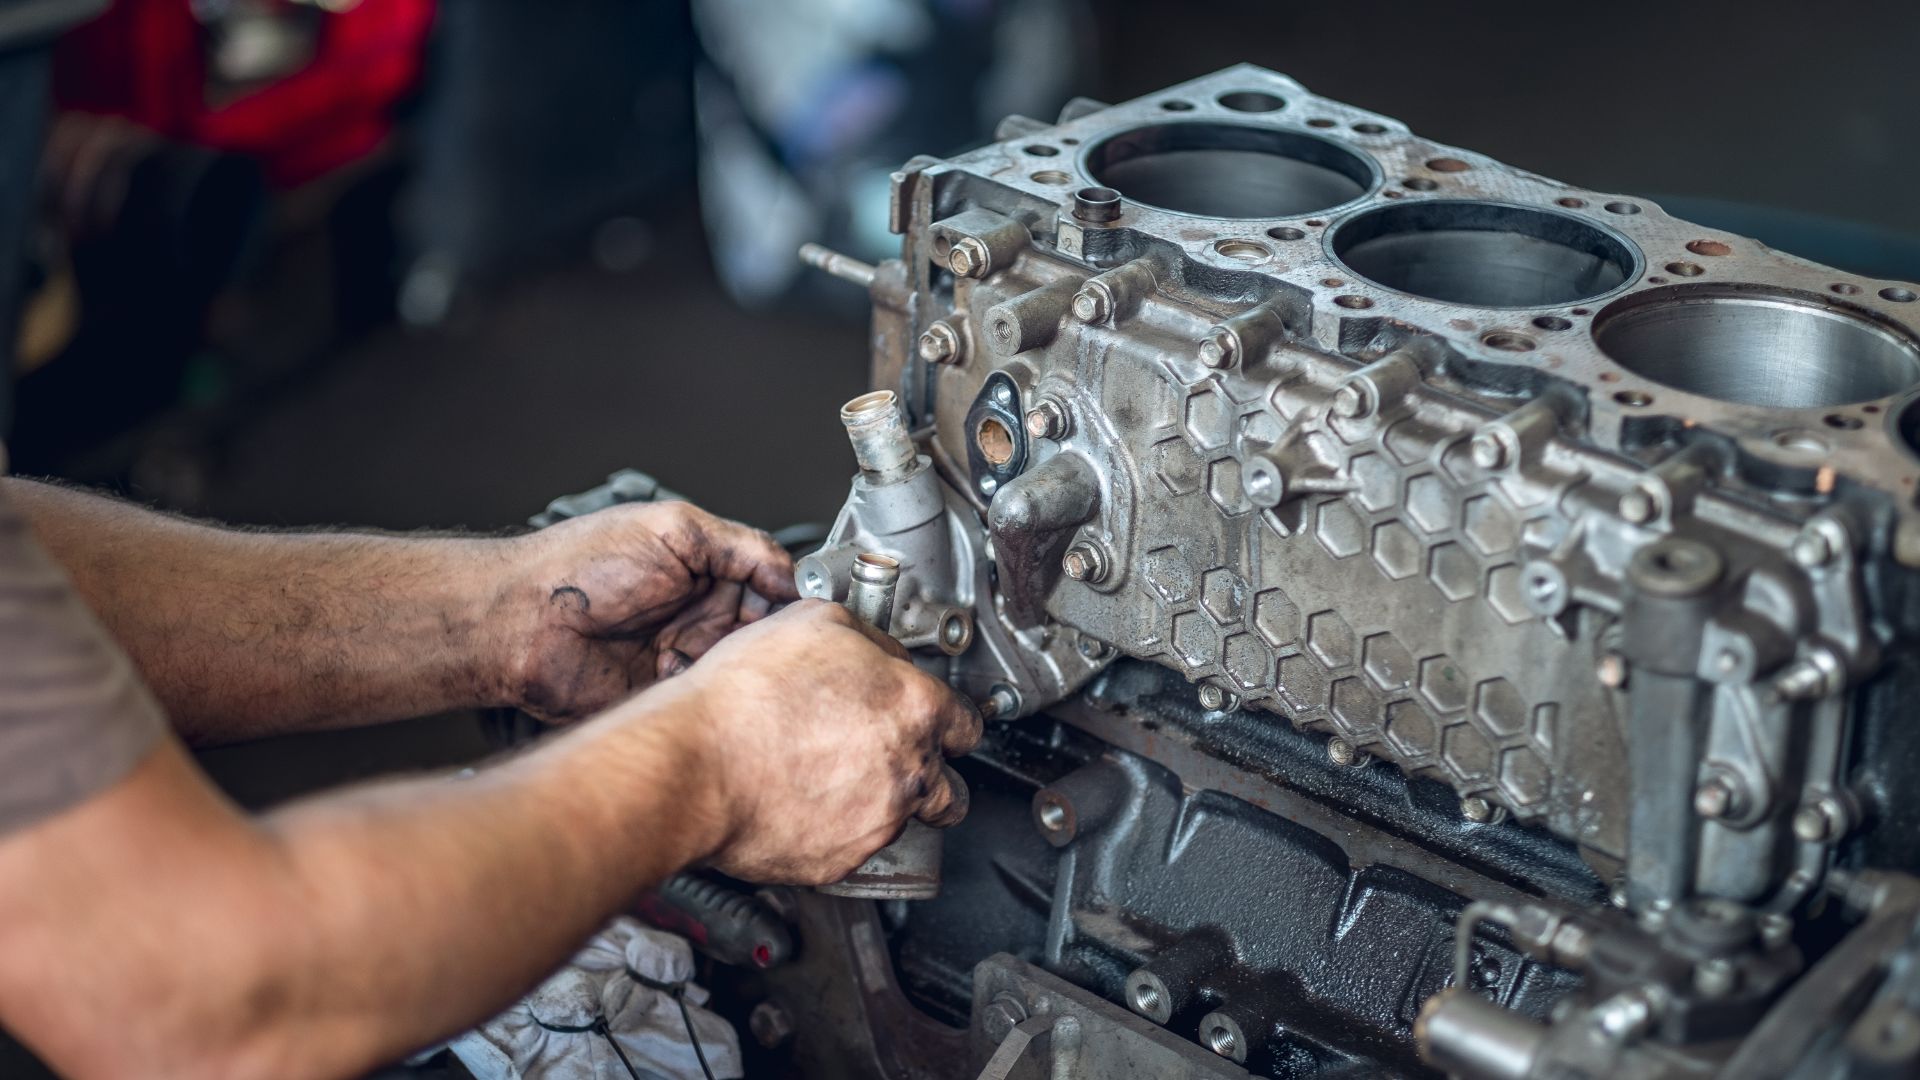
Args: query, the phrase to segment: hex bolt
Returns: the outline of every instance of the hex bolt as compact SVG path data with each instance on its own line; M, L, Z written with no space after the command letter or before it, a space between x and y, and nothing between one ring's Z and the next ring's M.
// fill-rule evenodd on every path
M1018 996L1008 991L1001 991L982 1010L982 1029L990 1041L997 1044L1005 1040L1015 1027L1028 1018L1028 1010Z
M1218 686L1204 683L1199 686L1197 693L1197 700L1202 709L1210 712L1219 711L1229 711L1238 704L1234 696Z
M1618 689L1626 685L1629 673L1629 665L1625 658L1618 653L1608 652L1601 657L1596 666L1596 677L1603 686L1612 689Z
M984 243L973 237L963 237L953 243L948 256L948 267L957 276L969 278L981 277L985 274L991 259L991 253Z
M1335 391L1331 403L1332 411L1338 416L1350 419L1359 419L1371 414L1373 407L1371 397L1364 384L1357 381L1350 381L1340 385Z
M1757 922L1763 944L1772 949L1781 948L1791 941L1794 929L1793 919L1786 915L1775 911L1759 915Z
M1070 579L1091 584L1103 581L1108 574L1108 561L1104 551L1097 544L1087 541L1082 541L1072 545L1063 556L1062 569Z
M1236 337L1231 331L1224 328L1214 328L1199 344L1198 356L1202 364L1211 369L1219 370L1232 367L1238 360L1239 345Z
M1621 495L1618 504L1618 514L1631 524L1645 524L1653 520L1657 514L1657 505L1653 496L1645 490L1636 487Z
M1850 826L1850 816L1845 805L1835 796L1828 793L1802 806L1795 814L1792 820L1793 834L1801 841L1807 843L1831 843L1841 838Z
M1491 822L1495 818L1496 808L1488 800L1480 796L1467 796L1461 800L1460 807L1462 816L1469 822L1483 824Z
M1079 654L1082 658L1091 662L1097 662L1107 659L1113 652L1113 647L1106 642L1090 635L1081 632L1078 636L1076 647Z
M1355 767L1366 764L1367 756L1347 740L1336 736L1329 740L1326 747L1327 756L1333 764L1344 767Z
M1024 420L1027 434L1034 439L1058 440L1065 435L1068 429L1068 413L1061 403L1052 399L1043 399L1027 411Z
M1739 970L1725 957L1711 957L1700 961L1693 968L1692 979L1694 988L1703 998L1714 999L1725 998L1734 992L1739 982Z
M1610 1040L1623 1043L1636 1039L1647 1031L1656 1020L1657 1008L1654 990L1650 987L1636 987L1617 994L1594 1007L1592 1020L1601 1033Z
M773 1049L785 1044L794 1035L794 1026L787 1010L769 999L760 1003L751 1010L748 1020L749 1029L756 1042L764 1048Z
M979 702L979 707L983 720L1004 719L1012 719L1019 710L1020 702L1018 695L1012 688L1003 684L997 684L991 688L987 697Z
M1074 297L1071 304L1071 310L1075 319L1085 324L1094 325L1106 322L1112 314L1113 306L1110 294L1106 288L1090 284L1082 288Z
M1822 530L1809 526L1801 531L1792 542L1789 549L1790 556L1795 563L1806 569L1815 569L1827 565L1835 555L1832 543Z
M1698 815L1710 819L1721 819L1738 815L1742 808L1742 793L1732 779L1724 776L1713 776L1702 783L1695 791L1693 805Z
M1479 432L1472 437L1469 448L1472 461L1483 470L1492 470L1501 468L1507 463L1508 455L1505 443L1493 432L1488 430Z
M958 364L962 359L962 342L952 325L944 321L934 323L919 337L917 347L918 354L922 360L931 363Z
M1827 696L1839 691L1844 683L1844 669L1840 659L1829 649L1822 647L1813 650L1805 657L1790 664L1775 677L1769 687L1770 696L1779 701L1809 700Z

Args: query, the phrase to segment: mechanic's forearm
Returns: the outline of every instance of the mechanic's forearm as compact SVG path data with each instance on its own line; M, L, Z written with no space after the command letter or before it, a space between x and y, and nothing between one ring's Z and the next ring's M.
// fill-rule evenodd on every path
M387 783L314 799L249 825L211 791L176 747L166 746L119 789L24 838L66 849L56 881L19 891L5 910L6 924L35 930L1 934L7 1021L73 1076L356 1077L497 1012L556 966L642 886L714 851L724 829L701 742L688 738L680 704L654 693L472 778ZM137 908L88 917L88 897L135 897ZM77 1000L114 1019L108 1030L71 1012ZM87 815L117 814L113 828L88 828Z
M252 533L197 524L80 491L9 478L4 493L26 514L40 540L74 580L82 596L129 654L188 742L201 744L423 715L449 708L508 703L496 607L512 544L495 540L343 533Z

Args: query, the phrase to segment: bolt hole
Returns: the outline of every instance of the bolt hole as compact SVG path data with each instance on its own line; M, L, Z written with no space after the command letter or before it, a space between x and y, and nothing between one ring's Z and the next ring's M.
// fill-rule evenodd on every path
M1830 287L1831 291L1839 295L1855 295L1861 292L1861 288L1858 285L1842 282L1831 284Z
M1428 178L1414 177L1403 180L1403 186L1410 190L1423 192L1436 190L1439 186L1437 182Z
M1232 238L1217 241L1213 246L1215 254L1238 261L1251 263L1261 261L1271 256L1271 251L1263 245L1255 241L1244 239Z
M1720 257L1730 255L1733 249L1730 245L1720 241L1704 239L1700 239L1689 242L1686 247L1689 252L1697 255L1711 257Z
M1503 331L1496 331L1483 336L1481 340L1487 346L1498 350L1519 352L1530 351L1536 348L1536 342L1525 335Z
M1134 987L1133 1000L1136 1010L1145 1013L1153 1013L1157 1011L1161 1000L1157 989L1149 985L1142 984Z
M1289 226L1281 226L1267 230L1266 235L1272 239L1284 241L1296 241L1304 238L1306 234L1303 230Z
M1666 264L1665 268L1669 273L1682 277L1696 277L1705 273L1704 268L1697 263L1677 261Z
M1563 197L1556 200L1557 205L1571 209L1580 209L1585 208L1588 204L1586 200L1575 197Z
M1069 822L1069 816L1065 807L1056 801L1046 801L1041 804L1038 813L1040 823L1046 831L1057 833L1066 829Z
M1275 111L1284 107L1285 101L1278 96L1261 91L1244 90L1225 93L1218 96L1215 100L1223 107L1239 112L1258 113Z
M1614 201L1606 203L1604 208L1609 212L1620 215L1627 216L1641 214L1642 208L1637 204L1626 201Z
M1550 331L1564 331L1571 328L1573 324L1570 320L1557 316L1540 316L1532 319L1532 325L1540 329Z
M1058 170L1044 170L1031 174L1030 179L1036 182L1051 185L1063 185L1069 183L1072 178L1068 173Z
M1358 133L1371 135L1384 133L1388 130L1386 126L1372 122L1360 122L1352 125L1352 130Z
M982 420L975 433L975 442L984 460L996 468L1005 466L1013 457L1015 444L1013 436L1008 427L996 418L989 417Z
M1325 219L1308 219L1305 223L1308 227L1318 228L1326 225Z
M1334 303L1339 307L1352 310L1364 310L1373 306L1373 302L1368 297L1353 295L1342 295L1335 298Z
M1670 280L1662 276L1651 276L1646 279L1647 283L1655 285L1664 285Z
M1798 429L1787 429L1774 433L1770 440L1779 448L1798 454L1810 456L1826 453L1829 449L1827 442L1811 432Z
M1165 111L1176 112L1192 111L1196 107L1190 102L1178 99L1169 99L1160 103L1160 107Z
M1455 173L1467 171L1472 167L1468 163L1460 159L1449 157L1441 157L1429 160L1425 163L1425 167L1434 172L1447 173Z
M1336 121L1326 118L1312 118L1307 121L1308 126L1322 129L1331 128L1337 126Z
M1031 144L1023 147L1023 151L1029 155L1043 157L1052 157L1058 154L1058 149L1052 146L1043 144Z
M1864 425L1864 421L1859 418L1842 414L1828 414L1823 417L1823 422L1829 427L1840 430L1860 430Z
M1621 405L1633 408L1643 408L1653 404L1653 397L1645 392L1634 390L1623 390L1615 393L1612 398Z
M1207 1044L1212 1051L1223 1057L1232 1057L1237 1049L1237 1041L1233 1033L1223 1026L1210 1027L1207 1033Z
M1916 292L1907 289L1896 287L1890 287L1879 290L1878 294L1882 299L1893 302L1902 303L1913 302L1916 298Z

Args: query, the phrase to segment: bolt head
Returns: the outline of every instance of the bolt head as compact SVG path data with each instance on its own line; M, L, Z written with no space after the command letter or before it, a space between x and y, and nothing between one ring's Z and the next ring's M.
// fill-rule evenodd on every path
M1813 569L1826 565L1832 558L1834 553L1830 541L1822 532L1810 528L1801 532L1792 543L1789 550L1790 556L1794 562L1804 568Z
M1072 545L1062 558L1062 570L1072 580L1094 583L1104 579L1106 572L1106 559L1103 553L1091 543L1082 542Z
M1727 816L1735 810L1737 793L1726 779L1715 776L1703 783L1695 792L1694 805L1696 812L1704 818L1717 819Z
M1643 490L1636 488L1622 494L1618 504L1618 512L1622 518L1633 524L1645 524L1655 517L1657 510L1653 497Z
M1476 823L1486 823L1491 821L1495 815L1495 808L1488 800L1480 796L1469 796L1461 800L1461 813L1466 820Z
M1225 692L1218 687L1208 684L1204 684L1198 688L1198 701L1201 707L1209 711L1215 711L1223 708L1226 702Z
M1111 306L1105 291L1089 287L1083 289L1076 294L1072 302L1072 313L1078 321L1088 324L1098 324L1106 321L1110 314Z
M1033 439L1057 439L1066 433L1066 412L1058 403L1050 400L1039 402L1026 413L1024 421L1027 434Z
M921 335L918 340L918 354L922 360L931 363L945 363L954 361L958 354L958 339L950 327L944 323L937 323Z
M1223 328L1217 328L1204 337L1199 345L1199 359L1206 366L1213 369L1224 369L1232 366L1237 362L1238 346L1237 340L1231 332Z
M996 1043L1003 1041L1017 1025L1027 1019L1027 1011L1023 1003L1009 992L1002 992L982 1010L982 1029L989 1039Z
M975 238L967 237L954 242L948 254L948 267L956 275L962 277L977 277L984 273L990 257L985 245Z
M1345 767L1358 764L1363 756L1353 744L1342 738L1336 737L1329 740L1326 748L1328 757L1333 764Z
M1370 411L1368 407L1368 396L1358 383L1350 382L1341 385L1336 391L1332 400L1332 408L1335 414L1341 417L1352 419L1363 417Z
M1824 796L1798 809L1792 820L1792 827L1795 837L1806 843L1827 843L1838 839L1844 829L1846 814L1839 801L1832 796Z
M768 1049L776 1048L790 1039L794 1031L791 1019L782 1007L771 1001L763 1001L754 1007L748 1018L750 1031L756 1042Z
M1496 469L1505 465L1507 458L1507 451L1503 442L1491 432L1481 432L1473 436L1470 445L1471 460L1479 467L1486 470Z
M978 487L982 494L991 497L997 490L999 483L995 477L988 475L983 475L978 482Z
M1693 971L1693 983L1696 990L1703 997L1711 999L1724 998L1736 989L1739 979L1738 969L1726 958L1714 957L1699 961Z
M993 391L994 400L1004 406L1011 405L1013 401L1013 391L1004 383L995 383Z

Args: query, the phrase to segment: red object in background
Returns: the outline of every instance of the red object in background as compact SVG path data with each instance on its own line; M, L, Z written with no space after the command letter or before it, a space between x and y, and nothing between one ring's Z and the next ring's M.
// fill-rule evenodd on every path
M116 0L108 12L68 34L55 49L55 101L60 108L122 117L177 140L241 154L260 161L274 185L292 188L366 156L384 141L393 127L395 107L418 83L436 0L370 0L321 17L311 60L297 71L217 105L210 103L207 29L193 15L190 0Z

